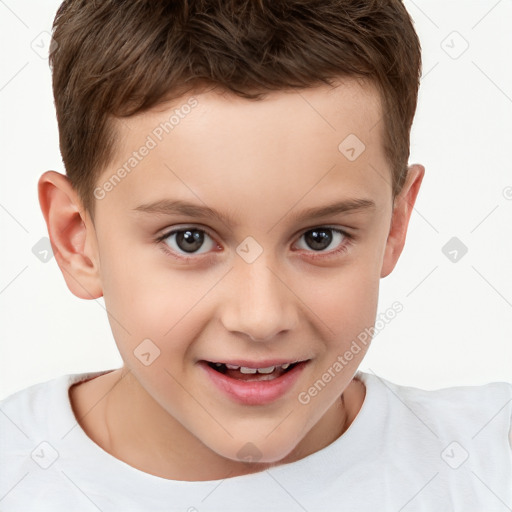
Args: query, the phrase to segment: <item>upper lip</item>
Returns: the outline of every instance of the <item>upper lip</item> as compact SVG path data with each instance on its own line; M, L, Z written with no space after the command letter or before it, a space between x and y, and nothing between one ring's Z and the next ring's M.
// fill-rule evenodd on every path
M203 360L210 363L220 363L233 365L242 367L255 368L268 368L274 366L279 366L288 363L292 364L305 361L309 359L299 359L295 358L283 359L270 359L259 361L252 361L241 359L231 359L223 360L218 358L214 360Z

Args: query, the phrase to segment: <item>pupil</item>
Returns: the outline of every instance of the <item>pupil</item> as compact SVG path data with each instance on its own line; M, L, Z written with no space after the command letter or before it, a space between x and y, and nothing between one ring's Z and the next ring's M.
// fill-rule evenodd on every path
M306 241L308 245L311 249L318 250L324 249L328 247L332 240L332 234L330 229L322 229L320 230L312 230L308 232L305 236Z
M192 230L184 230L177 233L176 240L177 245L183 250L187 252L193 252L199 249L203 243L204 239L204 233L198 230Z

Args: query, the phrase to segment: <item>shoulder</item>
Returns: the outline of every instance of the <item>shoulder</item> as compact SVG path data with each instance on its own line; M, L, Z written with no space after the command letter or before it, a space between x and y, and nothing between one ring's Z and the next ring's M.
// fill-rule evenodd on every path
M88 373L67 374L29 386L10 395L0 401L0 458L4 461L11 458L20 461L31 457L32 452L38 448L42 442L51 442L52 439L61 438L76 422L69 398L69 388L74 384L105 372L90 372Z
M512 382L493 382L481 385L457 386L431 390L397 384L374 374L363 373L364 384L378 394L386 404L389 424L402 431L406 425L421 430L427 430L439 438L448 438L452 436L467 436L475 441L478 437L492 439L506 439L507 443L512 444Z
M55 406L58 405L58 399L69 386L68 383L72 377L71 375L64 375L53 379L35 384L20 390L8 396L0 401L0 410L2 414L0 418L0 424L3 434L9 433L15 427L22 431L28 436L32 432L34 427L42 427L41 423L48 414L50 409L54 410Z
M5 510L34 510L39 500L52 499L64 500L69 506L70 484L63 476L59 468L67 463L72 467L76 466L85 447L75 446L77 437L69 434L77 431L77 422L69 399L69 389L74 384L105 373L104 371L64 375L29 386L10 395L0 401L0 463L1 467L0 494ZM68 506L54 508L65 510Z
M428 411L442 413L445 418L455 420L463 418L469 421L489 420L500 415L502 422L510 427L510 423L512 416L512 383L504 382L493 382L482 385L448 387L434 390L426 390L405 386L397 387L397 393L406 400L420 408Z
M41 422L46 418L62 411L70 411L69 390L72 385L92 378L105 373L104 371L95 372L79 373L62 375L49 380L32 385L13 393L0 401L0 410L4 419L8 418L29 429L36 424L39 428L43 426Z
M481 385L461 386L456 386L430 390L395 383L373 373L359 372L367 386L371 386L373 390L379 388L389 397L395 396L398 401L409 403L419 407L441 409L446 409L457 412L463 411L481 411L493 406L500 404L510 412L512 408L512 382L493 382Z

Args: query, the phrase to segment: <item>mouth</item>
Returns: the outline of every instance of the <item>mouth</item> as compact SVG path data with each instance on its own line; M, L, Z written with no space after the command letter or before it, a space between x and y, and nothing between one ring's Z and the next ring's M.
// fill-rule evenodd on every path
M238 360L226 362L201 360L199 364L207 376L208 382L207 388L210 393L212 389L219 391L227 398L243 405L265 405L287 396L291 393L304 369L310 363L311 359L289 361L281 360L255 362ZM210 384L214 384L213 389Z
M289 362L277 365L270 365L263 367L245 366L227 363L214 362L206 361L207 365L214 370L230 378L243 381L264 381L273 380L279 378L283 375L292 370L300 361L291 363Z

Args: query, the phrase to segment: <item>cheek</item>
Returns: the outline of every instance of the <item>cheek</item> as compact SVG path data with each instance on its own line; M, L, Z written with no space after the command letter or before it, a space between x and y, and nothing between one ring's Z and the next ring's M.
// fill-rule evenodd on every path
M218 280L217 276L188 272L166 263L165 257L156 246L151 249L128 253L121 249L122 241L112 244L113 250L109 253L105 252L102 264L104 298L110 324L117 347L128 366L138 366L142 363L136 357L146 347L152 355L159 354L152 369L162 366L166 368L175 368L186 359L190 341L199 337L208 320L208 316L204 310L204 297Z
M317 317L319 327L323 329L327 339L332 339L335 344L345 343L374 322L377 310L379 286L379 277L376 266L371 264L361 258L344 266L332 270L328 273L319 274L317 279L312 280L303 280L302 290L296 293Z
M105 301L108 306L109 312L116 313L117 320L125 325L129 331L135 330L138 326L155 325L155 321L160 318L160 322L166 321L165 317L173 312L180 299L180 294L184 286L183 279L176 279L177 273L165 268L165 256L156 245L149 242L142 242L135 237L126 235L114 237L103 241L101 255L101 276ZM169 318L169 324L173 319Z
M173 318L175 312L179 294L176 288L165 281L165 275L158 271L157 266L137 250L129 251L127 247L123 247L123 241L114 239L102 247L101 270L104 299L110 324L116 341L120 349L124 346L134 347L145 338L158 340L174 323Z

